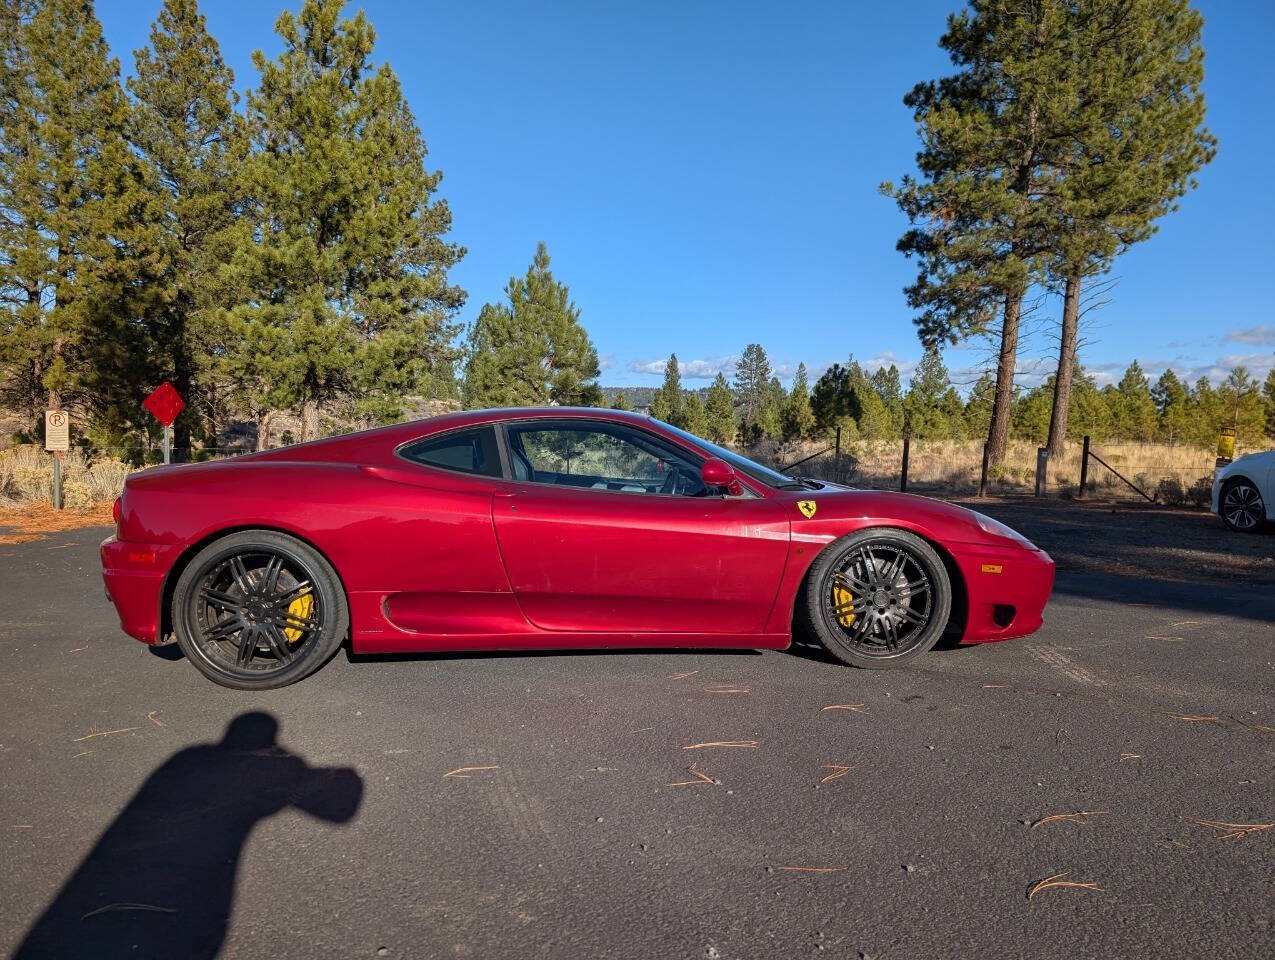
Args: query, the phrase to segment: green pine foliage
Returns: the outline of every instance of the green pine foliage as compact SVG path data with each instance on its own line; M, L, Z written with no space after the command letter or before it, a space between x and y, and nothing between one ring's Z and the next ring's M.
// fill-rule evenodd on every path
M709 425L705 404L696 391L690 391L685 396L681 411L681 421L678 425L691 434L702 437L708 433Z
M524 278L511 278L505 288L506 302L484 305L468 336L463 387L464 403L470 408L557 404L598 406L603 398L596 381L600 371L597 353L580 321L580 309L571 301L568 287L554 279L546 246L540 243Z
M766 405L771 377L771 367L766 352L760 344L752 343L747 346L736 365L734 388L739 410L739 429L742 437L748 442L754 442L763 436L763 426L760 422Z
M705 402L706 427L703 436L717 444L729 444L735 441L738 429L733 393L724 375L719 371L709 389Z
M672 353L666 365L663 384L655 393L651 402L649 412L652 417L676 426L685 428L683 409L683 393L681 385L679 364L676 355Z
M807 370L804 363L799 363L795 373L792 387L785 399L782 416L782 436L787 441L803 440L811 436L815 427L815 419L811 404Z

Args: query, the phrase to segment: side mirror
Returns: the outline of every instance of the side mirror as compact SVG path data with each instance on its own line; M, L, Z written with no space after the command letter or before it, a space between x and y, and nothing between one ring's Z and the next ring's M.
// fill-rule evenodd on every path
M701 478L707 486L724 488L728 495L736 496L744 492L732 466L724 460L715 457L711 457L704 461L701 470Z

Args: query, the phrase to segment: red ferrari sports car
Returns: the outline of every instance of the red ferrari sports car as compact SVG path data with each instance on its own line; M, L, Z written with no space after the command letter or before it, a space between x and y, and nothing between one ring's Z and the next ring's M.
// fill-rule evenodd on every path
M127 633L151 645L174 637L190 661L214 682L241 689L277 688L319 669L348 636L354 653L625 647L786 648L796 627L805 627L842 662L867 668L898 665L930 649L945 632L967 644L1018 637L1038 630L1055 575L1052 560L1013 529L970 510L913 495L857 490L785 475L647 416L597 409L546 408L463 412L204 464L155 468L130 476L115 507L117 530L100 548L106 588Z

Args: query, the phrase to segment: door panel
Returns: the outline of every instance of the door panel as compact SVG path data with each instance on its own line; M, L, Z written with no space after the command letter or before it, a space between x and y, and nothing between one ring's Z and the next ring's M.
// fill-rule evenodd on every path
M761 633L774 600L787 555L790 523L781 506L762 498L685 497L525 484L493 498L493 515L498 543L515 594L528 620L545 630L605 632Z

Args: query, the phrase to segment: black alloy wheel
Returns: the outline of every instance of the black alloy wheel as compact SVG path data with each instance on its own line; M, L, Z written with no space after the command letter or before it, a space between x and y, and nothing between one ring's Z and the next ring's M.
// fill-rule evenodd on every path
M1266 517L1265 506L1260 492L1252 482L1245 478L1238 478L1228 482L1221 493L1219 508L1219 513L1226 526L1237 532L1249 533L1259 531L1264 524Z
M238 689L269 689L295 682L319 668L337 649L348 631L348 611L343 590L331 565L313 548L294 538L272 531L245 531L221 538L203 549L185 568L174 591L172 615L177 640L187 658L204 674L219 684Z
M829 545L811 566L806 589L807 622L831 655L850 665L866 667L889 667L902 663L932 648L945 629L951 612L952 590L947 570L933 547L912 533L893 528L872 528L849 535Z

